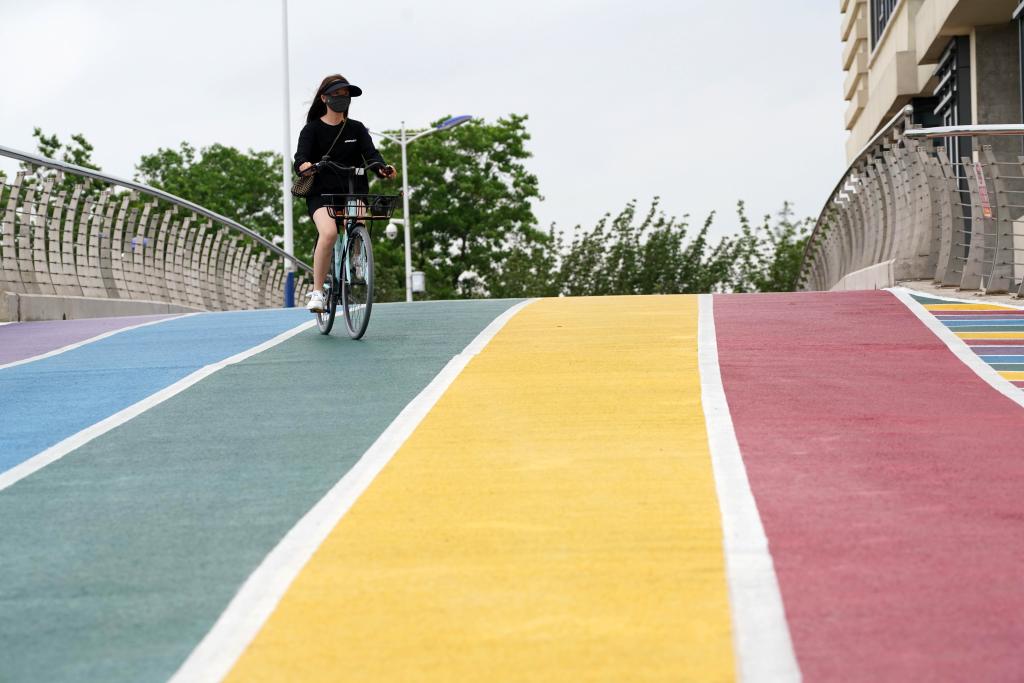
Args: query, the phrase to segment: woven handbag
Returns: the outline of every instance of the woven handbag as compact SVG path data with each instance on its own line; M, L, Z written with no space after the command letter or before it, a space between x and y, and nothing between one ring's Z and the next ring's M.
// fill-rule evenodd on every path
M308 196L314 181L314 174L310 174L305 176L299 175L293 182L291 189L291 195L298 197L304 197ZM347 124L347 119L342 124L341 128L327 151L323 156L323 160L327 160L337 141L341 136Z
M311 174L306 176L301 176L301 175L294 179L291 188L291 194L296 197L306 197L309 193L312 187L315 175Z

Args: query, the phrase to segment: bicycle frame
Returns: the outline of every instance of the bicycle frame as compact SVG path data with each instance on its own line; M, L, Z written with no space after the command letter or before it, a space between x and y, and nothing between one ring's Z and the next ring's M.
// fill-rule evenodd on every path
M338 283L342 282L342 267L344 267L346 276L351 280L351 267L347 258L348 231L359 217L359 209L358 202L353 199L346 200L345 216L339 220L337 216L335 220L339 234L334 246L334 262L336 271L333 275ZM350 190L352 184L350 180Z

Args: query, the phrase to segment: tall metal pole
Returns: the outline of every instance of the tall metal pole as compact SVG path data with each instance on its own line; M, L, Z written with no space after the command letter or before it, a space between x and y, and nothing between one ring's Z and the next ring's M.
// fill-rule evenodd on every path
M411 239L412 223L409 208L408 167L406 145L407 147L406 131L404 121L401 121L401 139L403 190L403 215L404 221L405 255L406 297L407 302L413 302L412 291Z
M283 106L284 134L282 152L282 186L284 233L284 249L289 256L294 256L294 246L292 200L290 189L291 183L290 116L289 66L287 0L282 0L283 60ZM286 279L283 306L294 307L295 275L295 265L293 260L286 258Z

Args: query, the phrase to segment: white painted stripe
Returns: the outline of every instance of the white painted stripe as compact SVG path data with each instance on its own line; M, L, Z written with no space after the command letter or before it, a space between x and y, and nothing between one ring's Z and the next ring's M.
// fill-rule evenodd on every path
M721 377L717 347L712 295L706 294L699 297L698 354L702 398L717 493L722 516L725 554L737 665L738 681L801 681L801 675L792 644L784 607L768 543L749 483L737 440Z
M1024 393L1009 380L1002 377L997 370L980 358L964 340L955 334L913 298L906 288L897 287L886 290L895 296L963 362L982 379L996 390L1014 402L1024 407Z
M478 354L510 319L533 299L512 306L494 320L459 354L452 358L440 372L401 412L347 473L293 527L247 579L212 628L174 675L168 683L192 683L220 681L227 675L271 614L295 578L342 518L404 443L471 359Z
M200 312L195 312L143 323L113 330L104 333L42 354L0 365L0 370L21 365L52 357L113 336L121 333L188 317L198 315Z
M226 367L240 362L277 345L314 325L316 320L310 320L249 349L212 364L207 365L179 380L173 384L63 440L6 471L0 473L0 491L8 487L44 467L60 459L77 448L136 417L151 408L182 392L212 374Z

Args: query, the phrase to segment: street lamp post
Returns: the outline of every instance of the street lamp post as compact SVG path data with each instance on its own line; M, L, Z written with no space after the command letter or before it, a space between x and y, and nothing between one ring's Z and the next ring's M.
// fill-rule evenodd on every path
M284 250L290 256L294 256L292 199L290 191L291 179L290 129L288 24L287 17L287 0L282 0L283 61L284 115L284 133L282 175ZM289 258L285 262L286 276L284 299L284 307L294 307L295 273L295 261Z
M408 138L404 120L401 124L400 133L398 137L386 133L370 131L371 133L390 140L399 145L401 149L403 186L403 217L405 257L406 302L412 302L411 234L412 224L409 208L407 145L420 138L433 133L453 128L472 119L468 114L450 118L434 127L418 133Z

